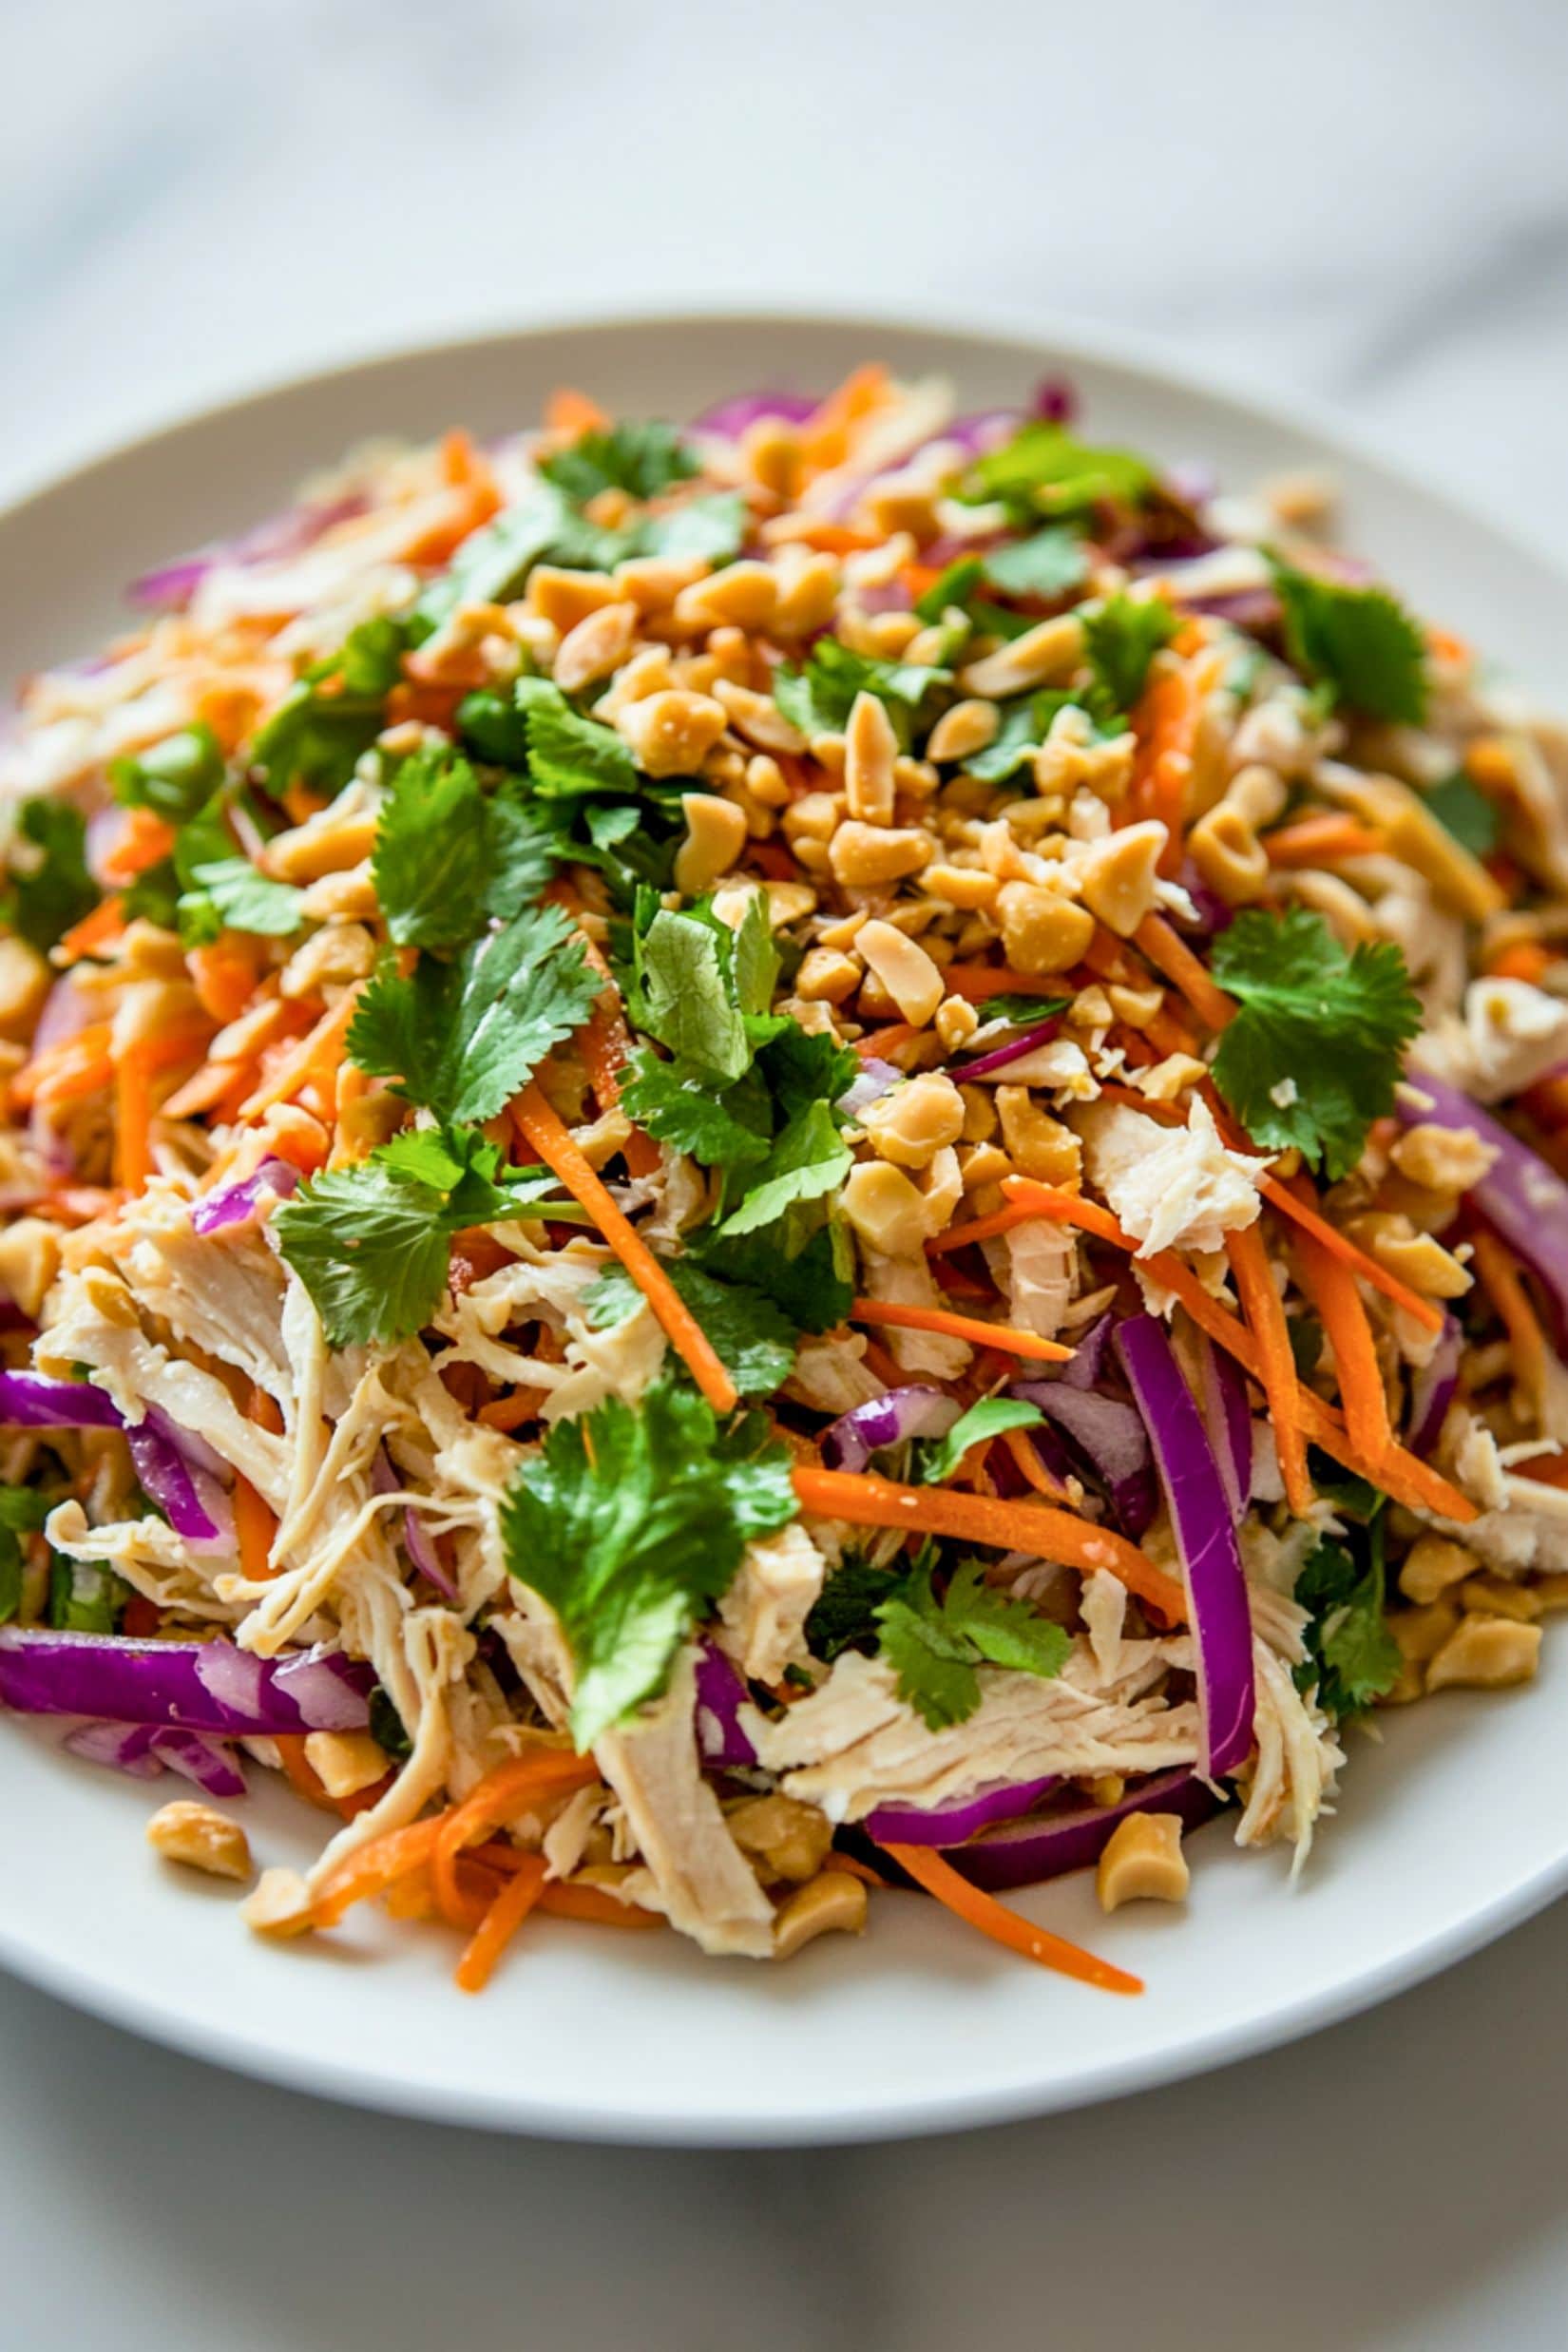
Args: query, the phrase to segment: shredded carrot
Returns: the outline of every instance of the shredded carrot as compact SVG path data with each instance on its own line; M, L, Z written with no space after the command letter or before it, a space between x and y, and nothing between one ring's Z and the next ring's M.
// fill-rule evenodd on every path
M671 1342L715 1411L727 1415L737 1403L737 1389L704 1330L678 1293L668 1274L614 1201L536 1082L531 1080L512 1109L514 1120L529 1146L587 1212L650 1305Z
M1003 1551L1021 1550L1085 1571L1107 1569L1170 1623L1184 1622L1187 1603L1181 1586L1123 1538L1056 1508L1026 1501L1005 1501L940 1488L905 1486L875 1475L832 1471L801 1463L792 1473L801 1508L822 1518L843 1520L854 1525L889 1527L982 1543Z
M247 1008L256 993L260 967L258 953L230 938L187 951L187 966L202 1009L221 1025L234 1021Z
M558 877L544 893L547 901L561 906L578 921L578 933L586 962L604 983L586 1022L577 1033L576 1042L602 1111L620 1106L621 1076L635 1050L612 968L582 923L583 904L564 878ZM661 1156L656 1140L642 1130L635 1127L622 1152L629 1173L635 1176L652 1176L661 1166Z
M894 1387L904 1385L907 1379L906 1373L888 1350L872 1336L869 1334L865 1336L863 1361L866 1366L886 1386Z
M1295 1385L1292 1410L1307 1437L1346 1467L1384 1487L1394 1500L1463 1522L1476 1518L1476 1507L1453 1484L1401 1446L1390 1446L1381 1465L1368 1460L1348 1439L1342 1417L1311 1390ZM1138 1246L1107 1211L1077 1195L1060 1192L1022 1176L1004 1178L1004 1188L1014 1206L958 1233L978 1239L1020 1222L1035 1213L1073 1225L1130 1253ZM1193 1272L1173 1251L1163 1251L1139 1261L1151 1277L1175 1293L1193 1321L1235 1358L1267 1393L1262 1356L1252 1333L1207 1291Z
M1533 985L1538 984L1554 960L1550 952L1539 940L1520 940L1495 953L1487 960L1486 969L1494 976L1522 981Z
M659 1928L667 1924L660 1915L625 1902L602 1888L571 1881L551 1881L546 1884L540 1900L540 1909L549 1914L584 1922L632 1930Z
M507 1879L485 1912L463 1953L455 1972L455 1982L465 1992L477 1993L486 1986L504 1950L537 1902L544 1888L546 1865L542 1855L524 1858L530 1866L514 1872Z
M1004 1947L1054 1971L1099 1989L1128 1995L1142 1994L1143 1981L1028 1921L968 1882L933 1846L889 1843L882 1849L931 1896L963 1922Z
M1003 1352L1042 1362L1069 1362L1074 1350L1035 1333L929 1307L896 1304L858 1297L852 1303L849 1319L898 1329L940 1333L963 1340L973 1346L993 1348Z
M820 403L800 428L799 444L802 460L809 472L825 471L843 463L850 452L853 427L888 402L889 378L885 365L870 362L858 368Z
M921 1034L913 1024L907 1023L895 1023L867 1033L855 1042L854 1050L861 1059L889 1059Z
M1259 1377L1269 1402L1271 1421L1289 1505L1297 1518L1309 1515L1314 1497L1306 1463L1306 1443L1295 1406L1302 1386L1297 1378L1282 1300L1276 1289L1260 1231L1255 1225L1227 1234L1226 1251L1238 1294L1257 1348ZM1386 1434L1376 1458L1381 1461Z
M606 429L612 421L607 413L586 394L571 387L560 387L551 392L545 405L544 418L546 430L552 432L576 436Z
M336 1005L323 1015L295 1048L240 1106L239 1117L243 1119L255 1119L275 1104L287 1100L311 1080L334 1077L343 1058L347 1037L356 1007L359 991L358 985L349 988Z
M56 1103L75 1100L97 1092L113 1082L114 1067L110 1053L111 1027L107 1023L94 1023L32 1058L10 1080L10 1097L19 1107L28 1108L34 1102Z
M997 966L956 962L946 966L942 975L947 994L957 994L975 1004L999 994L1061 998L1073 992L1061 974L1044 976L1019 972L1004 965Z
M305 1734L274 1735L284 1773L296 1793L318 1809L335 1811L335 1807L323 1784L303 1753Z
M117 885L128 883L170 853L175 840L174 828L148 809L138 807L125 813L124 827L113 848L103 860L102 870L106 880Z
M1301 1231L1295 1238L1294 1253L1301 1289L1320 1317L1331 1349L1349 1439L1370 1458L1380 1463L1393 1438L1386 1397L1371 1328L1351 1269L1312 1236Z
M849 554L880 546L884 543L876 533L810 516L788 514L779 517L769 526L766 535L771 544L803 545L820 552Z
M178 1025L163 1036L143 1038L121 1050L115 1069L116 1107L115 1156L118 1180L127 1192L140 1193L152 1172L151 1121L153 1113L152 1078L176 1062L200 1053L211 1030L205 1024L196 1031L186 1024Z
M123 897L117 894L105 898L90 912L63 935L53 953L53 961L64 966L70 966L116 944L127 928Z
M312 1901L312 1919L317 1927L330 1927L338 1923L352 1905L375 1895L429 1863L445 1818L437 1815L370 1840L343 1859L322 1881Z
M236 1473L233 1505L241 1573L247 1581L265 1581L275 1574L270 1559L271 1545L277 1529L277 1519L253 1484L240 1474Z
M1233 1001L1214 982L1205 966L1160 915L1149 913L1139 925L1134 936L1141 952L1186 1000L1205 1026L1215 1032L1225 1029L1236 1010Z
M837 1871L855 1878L871 1887L884 1890L889 1889L891 1884L887 1878L857 1858L834 1849L830 1854L824 1867L826 1871Z
M545 1398L546 1391L536 1387L518 1386L507 1394L492 1400L478 1408L475 1418L487 1426L509 1433L536 1418Z
M1064 1503L1068 1499L1066 1490L1044 1466L1025 1429L1014 1428L1002 1432L1003 1442L1019 1472L1033 1488L1052 1502Z
M1272 868L1292 870L1379 853L1386 845L1384 833L1341 812L1309 816L1266 834L1262 843Z
M1127 819L1154 818L1165 824L1168 836L1159 859L1161 872L1174 873L1180 864L1186 797L1193 772L1194 750L1204 702L1222 673L1224 656L1217 651L1203 655L1204 623L1188 622L1171 647L1175 660L1158 662L1131 717L1138 747L1126 806Z
M580 1757L569 1750L539 1747L496 1768L482 1779L467 1799L443 1815L430 1859L432 1890L439 1908L451 1924L473 1927L478 1916L473 1898L463 1888L458 1876L458 1864L465 1848L475 1845L535 1801L547 1796L564 1795L593 1783L600 1776L591 1757Z
M1511 1342L1512 1369L1517 1385L1539 1411L1545 1399L1550 1353L1546 1339L1512 1254L1493 1233L1482 1230L1474 1236L1475 1268Z

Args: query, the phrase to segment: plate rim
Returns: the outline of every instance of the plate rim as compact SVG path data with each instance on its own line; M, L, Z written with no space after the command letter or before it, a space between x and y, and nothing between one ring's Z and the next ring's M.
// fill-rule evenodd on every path
M251 2038L242 2025L217 2026L49 1951L7 1912L0 1912L0 1965L42 1992L168 2049L282 2088L362 2109L475 2129L602 2144L682 2147L789 2147L861 2143L969 2129L1072 2111L1183 2080L1269 2051L1359 2014L1463 1960L1568 1891L1568 1847L1474 1910L1347 1979L1306 1992L1242 2025L1224 2022L1159 2050L1112 2055L1071 2082L1040 2081L843 2106L833 2112L751 2113L692 2107L676 2113L575 2105L510 2084L493 2091L411 2080L354 2062L310 2056ZM217 421L237 422L276 401L328 385L550 337L717 326L773 335L793 329L894 333L980 345L1008 342L1042 360L1118 369L1311 442L1320 452L1369 468L1462 528L1480 529L1543 568L1568 589L1568 564L1544 539L1425 479L1423 471L1329 402L1251 380L1244 371L1198 362L1146 334L1103 325L1061 310L1026 314L1014 305L934 302L921 307L783 296L766 301L670 299L614 307L554 305L547 315L407 341L381 341L182 409L18 482L0 500L0 527L8 527L53 497Z

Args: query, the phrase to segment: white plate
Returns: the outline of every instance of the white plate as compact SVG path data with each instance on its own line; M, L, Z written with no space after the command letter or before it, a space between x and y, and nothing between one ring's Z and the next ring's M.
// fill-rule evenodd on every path
M0 1725L0 1957L22 1975L110 2018L222 2063L362 2104L480 2125L633 2141L765 2144L874 2137L1061 2109L1189 2074L1289 2038L1366 2005L1456 1960L1542 1905L1568 1883L1568 1649L1548 1635L1539 1685L1495 1700L1448 1696L1386 1722L1383 1746L1353 1732L1346 1799L1294 1886L1281 1855L1239 1856L1220 1824L1198 1834L1188 1914L1143 1910L1102 1920L1085 1877L1021 1900L1044 1921L1147 1978L1141 2000L1096 1994L995 1953L912 1895L879 1898L863 1941L825 1940L786 1969L708 1961L675 1935L625 1937L541 1921L481 2000L452 1990L449 1937L360 1916L332 1939L277 1950L246 1936L226 1895L156 1864L140 1838L148 1791L57 1751L50 1734L12 1720ZM1329 462L1346 488L1347 534L1434 615L1542 683L1561 682L1568 578L1313 418L1265 411L1153 363L1070 339L777 315L628 321L528 332L373 361L203 414L89 466L0 517L0 641L11 671L86 649L116 621L118 585L142 568L271 510L304 473L372 433L430 434L457 419L487 434L531 420L553 384L575 383L623 413L688 416L723 392L759 385L822 389L871 354L904 373L949 372L966 406L1014 401L1047 370L1075 378L1094 435L1214 462L1234 487L1268 469ZM311 1824L274 1789L247 1808L254 1845L268 1861L305 1858Z

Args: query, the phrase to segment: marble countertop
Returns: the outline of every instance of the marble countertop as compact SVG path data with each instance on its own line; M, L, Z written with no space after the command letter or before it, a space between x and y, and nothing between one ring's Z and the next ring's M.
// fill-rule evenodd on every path
M57 0L7 25L11 101L0 161L0 319L10 362L0 491L203 400L368 348L593 307L775 295L981 307L1132 330L1262 387L1325 396L1411 461L1539 538L1568 532L1560 414L1568 369L1568 12L1551 0L1328 0L1292 11L1226 0L1081 10L1056 0L995 0L984 12L910 0L896 11L797 0L777 16L710 1L273 0L262 10L206 0ZM109 2352L390 2352L480 2341L836 2352L1040 2342L1400 2352L1557 2345L1568 2282L1568 2101L1558 2023L1568 1969L1568 1910L1558 1909L1441 1980L1290 2051L1095 2113L904 2147L773 2156L564 2150L352 2114L165 2056L0 1979L0 2238L8 2345Z

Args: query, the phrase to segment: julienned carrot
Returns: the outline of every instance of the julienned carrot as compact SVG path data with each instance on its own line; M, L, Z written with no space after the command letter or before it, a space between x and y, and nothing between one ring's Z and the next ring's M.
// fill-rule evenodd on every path
M1100 1989L1131 1996L1143 1993L1143 1981L1028 1921L969 1883L931 1846L887 1843L881 1847L915 1882L964 1922L1003 1946L1054 1971Z
M665 1271L620 1210L536 1082L531 1080L513 1108L513 1119L529 1146L589 1214L600 1232L648 1301L671 1343L685 1363L709 1404L721 1415L733 1411L738 1400L736 1386L703 1329L679 1296Z
M146 808L136 808L125 813L124 827L112 850L104 858L102 870L108 881L117 885L128 883L170 853L175 840L174 827Z
M667 1924L661 1915L623 1902L603 1888L570 1881L548 1881L541 1895L539 1908L548 1914L592 1923L632 1930L657 1928Z
M153 1078L181 1061L201 1053L212 1028L204 1017L199 1027L181 1023L163 1035L141 1038L120 1050L115 1072L116 1100L115 1154L119 1182L129 1193L141 1192L152 1172L151 1128Z
M544 419L546 430L552 432L578 435L605 429L611 421L606 412L587 395L572 387L558 387L549 396L545 404Z
M1349 1440L1341 1416L1314 1393L1297 1384L1292 1407L1308 1438L1346 1467L1383 1486L1396 1501L1463 1522L1477 1517L1476 1506L1440 1474L1400 1446L1390 1447L1381 1464L1370 1463ZM1059 1192L1028 1178L1014 1176L1003 1180L1014 1207L956 1233L977 1239L1022 1222L1034 1213L1068 1223L1131 1253L1138 1246L1107 1211L1075 1195ZM1194 1272L1172 1251L1138 1260L1150 1276L1176 1295L1193 1321L1264 1386L1262 1357L1252 1333L1203 1288Z
M507 1943L537 1903L545 1885L546 1865L543 1856L519 1857L530 1866L511 1872L487 1907L457 1964L454 1979L460 1989L474 1994L484 1989Z
M235 1021L251 1003L256 993L260 966L257 953L227 939L188 950L186 960L193 984L204 1010L220 1024Z
M465 1848L477 1844L533 1802L546 1796L563 1795L591 1784L600 1776L591 1757L580 1757L570 1750L539 1747L498 1767L483 1778L466 1799L443 1815L430 1859L432 1890L439 1908L452 1925L476 1926L479 1914L472 1899L458 1882L458 1865Z
M347 1037L358 1001L359 985L348 989L337 1004L323 1014L311 1030L240 1106L239 1117L243 1119L255 1119L273 1105L287 1100L308 1081L332 1076L341 1062Z
M1214 982L1205 966L1160 915L1149 913L1133 935L1141 953L1185 999L1207 1027L1217 1033L1226 1027L1237 1009L1233 999Z
M620 1104L621 1076L633 1052L633 1043L611 966L582 924L583 903L564 877L558 877L544 893L548 901L560 905L577 920L579 937L585 959L605 984L577 1037L578 1047L602 1111L616 1108ZM634 1127L622 1153L630 1175L642 1177L658 1172L662 1162L658 1143L645 1131Z
M857 368L823 400L800 429L800 449L805 467L812 472L828 470L843 463L849 452L852 427L888 401L889 378L886 366L872 362Z
M63 966L69 966L115 944L123 935L127 927L123 897L118 893L105 898L89 913L64 934L53 951L52 961Z
M1018 972L1006 966L995 966L966 963L953 963L944 968L944 985L949 994L957 994L975 1004L1000 994L1061 998L1073 993L1060 975L1046 976Z
M1475 1264L1485 1290L1508 1333L1512 1348L1512 1367L1518 1386L1539 1409L1544 1400L1548 1375L1549 1352L1545 1337L1512 1255L1494 1234L1483 1231L1477 1233L1474 1244Z
M854 1050L862 1060L888 1059L921 1033L912 1023L896 1023L868 1032L855 1042Z
M1045 1467L1026 1430L1016 1428L1002 1432L1002 1441L1019 1472L1030 1485L1050 1502L1064 1503L1068 1501L1067 1492Z
M822 1518L843 1520L853 1525L890 1527L984 1544L1004 1551L1023 1551L1085 1571L1108 1570L1172 1624L1184 1621L1187 1604L1181 1586L1126 1539L1060 1509L1031 1502L1004 1501L934 1487L911 1487L870 1474L833 1471L800 1463L792 1473L801 1508Z
M1260 1178L1260 1188L1269 1203L1334 1254L1362 1280L1376 1289L1426 1328L1437 1332L1443 1326L1442 1310L1407 1286L1324 1217L1286 1183L1269 1174ZM1158 1101L1110 1081L1101 1085L1101 1099L1126 1104L1163 1124L1185 1125L1187 1117L1176 1105ZM1225 1134L1228 1123L1217 1111Z
M339 1922L354 1903L375 1895L429 1863L445 1817L436 1816L367 1841L330 1871L316 1889L312 1902L312 1919L316 1927L330 1927Z
M11 1079L10 1088L12 1102L25 1109L35 1103L59 1103L95 1093L113 1081L114 1067L110 1052L111 1028L107 1023L94 1023L33 1057Z
M1386 1397L1371 1328L1351 1270L1313 1236L1302 1231L1295 1235L1294 1253L1302 1290L1321 1320L1333 1353L1340 1396L1349 1439L1372 1459L1380 1462L1393 1438Z
M1270 1417L1289 1507L1298 1517L1308 1516L1315 1498L1306 1463L1306 1441L1296 1408L1300 1390L1283 1307L1257 1224L1227 1234L1226 1251L1236 1288L1257 1350L1258 1375L1270 1405ZM1386 1440L1375 1458L1381 1464Z
M1279 870L1293 870L1379 853L1386 847L1384 834L1348 814L1336 812L1311 815L1265 834L1262 841L1270 865Z
M1074 1350L1035 1333L929 1307L897 1304L858 1297L852 1303L849 1320L899 1329L938 1333L963 1340L973 1346L996 1348L1002 1352L1042 1362L1069 1362Z
M1538 984L1554 960L1552 953L1539 941L1527 939L1518 941L1493 954L1487 961L1486 969L1492 976L1520 980L1534 985Z
M239 1473L235 1479L233 1506L241 1574L247 1581L268 1580L275 1573L270 1560L271 1546L277 1528L276 1517L253 1484Z

